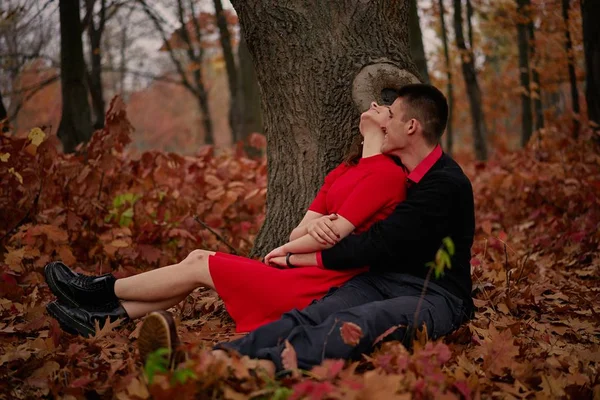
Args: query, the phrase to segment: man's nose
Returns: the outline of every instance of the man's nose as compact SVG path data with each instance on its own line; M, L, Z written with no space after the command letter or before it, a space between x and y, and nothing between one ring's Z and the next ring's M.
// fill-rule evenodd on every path
M372 101L370 107L373 108L377 108L378 106L378 104L374 101Z

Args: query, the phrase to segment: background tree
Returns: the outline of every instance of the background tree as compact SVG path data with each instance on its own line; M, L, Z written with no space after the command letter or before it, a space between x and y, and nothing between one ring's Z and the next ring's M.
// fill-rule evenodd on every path
M454 8L454 27L457 47L461 55L461 66L467 92L471 114L475 154L478 160L487 160L487 145L486 141L487 135L487 131L483 107L481 90L478 82L474 56L472 47L467 48L464 37L463 26L462 7L461 0L453 0ZM470 39L472 40L472 32L469 28ZM472 24L468 22L469 27Z
M161 37L165 48L176 69L182 85L193 94L199 106L201 112L206 144L214 144L213 124L209 107L207 90L203 78L202 67L204 56L204 50L202 46L202 32L193 1L189 1L189 10L187 10L183 0L177 0L177 16L180 27L175 33L172 41L167 35L162 19L157 11L149 6L146 1L140 1L146 14L150 18ZM183 48L187 57L187 67L178 55L178 47ZM191 69L192 80L188 78L188 74ZM173 42L177 43L178 41L182 44L178 46L174 46Z
M107 17L107 9L106 0L100 0L100 9L98 15L98 23L94 17L94 7L97 0L85 0L86 10L86 15L83 22L84 29L86 30L89 41L89 51L90 69L88 79L94 117L94 129L101 129L104 125L104 119L105 105L103 92L102 75L102 64L101 66L102 55L101 51L102 35L104 31Z
M440 17L440 34L443 46L444 57L447 81L446 86L446 95L448 102L449 113L448 118L448 122L446 130L446 145L445 150L448 154L452 154L453 144L453 116L454 100L453 85L452 66L449 54L449 47L447 35L447 30L445 20L445 12L443 0L438 0L439 13Z
M430 81L426 56L423 43L422 30L421 31L419 12L418 14L417 0L409 0L409 32L411 55L417 67L420 76L423 81L429 83Z
M13 123L16 116L26 101L49 85L57 81L59 77L58 73L53 73L48 79L42 80L23 86L20 78L29 65L37 60L42 61L36 70L43 74L42 69L55 69L59 64L59 60L49 55L48 49L54 30L53 22L44 17L50 6L50 2L35 2L24 0L6 0L0 9L0 71L0 86L3 92L3 99L8 119Z
M238 81L239 75L232 48L232 41L226 17L221 0L214 0L215 15L217 27L218 27L221 46L225 63L229 89L230 99L229 104L229 122L231 129L233 141L243 140L241 125L242 118L241 114L242 110L240 106L240 91Z
M536 48L534 18L533 12L531 6L531 0L522 0L528 8L528 20L527 25L529 36L529 60L531 73L532 85L529 92L533 99L535 120L535 130L538 130L544 127L544 120L542 102L540 77L536 60Z
M579 123L580 116L579 95L577 85L577 78L576 78L574 61L573 48L570 31L569 18L570 0L562 0L562 14L564 22L565 38L565 50L567 54L568 64L569 81L571 90L571 97L573 112L573 134L574 138L578 138L580 127L580 121Z
M588 117L595 134L596 141L600 142L600 26L595 16L600 15L600 2L592 0L581 0L581 13L583 21L584 50L585 56L586 78L586 98L588 113Z
M248 1L234 0L233 4L238 14L244 37L255 62L257 77L261 88L264 129L267 139L268 185L266 218L253 248L253 255L263 255L274 247L284 242L314 196L326 173L338 164L352 141L358 134L359 112L367 109L371 101L381 101L381 90L387 87L397 88L406 83L418 81L410 56L408 37L408 1L384 0L365 2L325 2L318 0L293 1L269 0Z
M528 33L529 11L528 4L528 0L517 0L517 19L519 64L521 91L521 145L525 146L529 140L533 132L533 124L530 89L530 66L529 53L530 47Z
M92 134L92 128L88 95L88 89L82 42L79 0L60 0L59 5L61 41L61 78L62 110L61 119L58 131L58 135L62 142L65 152L73 152L78 144L88 141Z

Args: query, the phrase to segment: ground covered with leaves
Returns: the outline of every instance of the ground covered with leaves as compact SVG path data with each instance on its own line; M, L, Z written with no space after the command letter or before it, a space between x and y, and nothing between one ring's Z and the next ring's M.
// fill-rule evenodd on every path
M476 318L451 335L434 342L419 334L410 353L398 342L380 342L374 352L355 363L326 359L321 366L276 380L264 373L251 359L234 357L229 364L215 358L208 350L213 343L235 338L233 326L216 293L200 288L174 310L190 358L175 371L165 371L158 359L148 364L144 373L136 351L137 321L117 329L109 324L87 340L62 332L55 321L45 313L45 305L53 299L43 279L43 265L59 258L82 273L114 273L118 278L179 261L195 248L227 250L224 241L246 255L262 222L266 189L266 159L248 157L240 148L218 154L204 147L193 158L152 151L135 158L125 150L131 129L122 103L116 98L107 114L107 128L96 133L88 148L79 155L65 155L56 151L56 138L34 129L26 138L0 136L0 275L0 398L75 398L160 399L191 398L361 399L414 398L600 398L600 149L588 141L575 142L548 128L523 151L497 156L487 163L463 163L473 182L476 202L477 231L472 260ZM338 333L351 343L361 333L344 324ZM253 135L251 146L264 148L264 138Z

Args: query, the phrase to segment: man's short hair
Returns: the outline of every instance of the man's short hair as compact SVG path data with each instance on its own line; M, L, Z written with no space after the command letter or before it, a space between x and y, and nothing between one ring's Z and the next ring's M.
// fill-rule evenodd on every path
M419 83L406 85L397 90L397 95L403 99L404 103L407 107L406 114L407 118L413 118L419 121L423 128L423 134L426 141L430 144L435 144L439 143L447 124L448 118L448 104L446 98L442 92L432 85Z

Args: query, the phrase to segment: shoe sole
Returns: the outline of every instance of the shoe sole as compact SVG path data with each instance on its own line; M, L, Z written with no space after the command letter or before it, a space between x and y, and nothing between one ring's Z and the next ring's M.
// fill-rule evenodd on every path
M59 302L73 308L80 308L80 306L77 302L70 298L70 296L62 291L59 285L58 285L54 276L53 269L57 263L53 262L48 264L44 268L44 274L48 285L51 291L57 298Z
M92 336L95 332L91 330L87 327L63 312L55 301L47 305L46 308L47 311L52 317L58 321L61 328L65 332L73 334L77 334L84 337L88 337Z
M169 368L174 368L179 362L183 361L183 357L178 349L179 345L179 340L176 330L176 326L171 314L165 311L157 311L149 314L143 321L138 338L138 348L143 365L145 365L149 355L161 348L168 349Z

